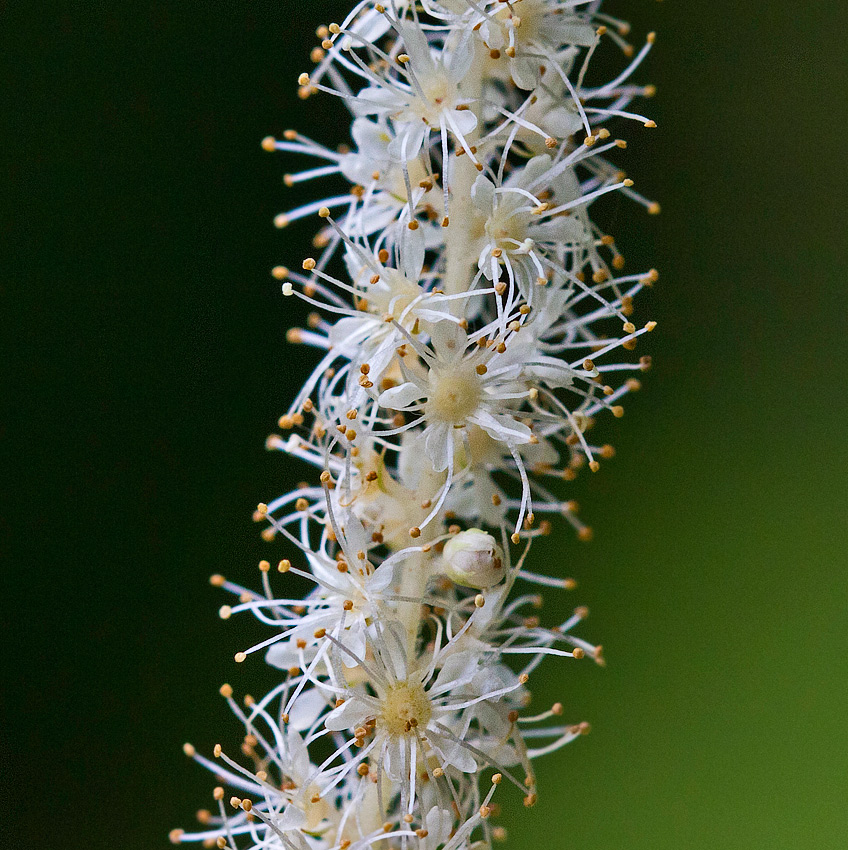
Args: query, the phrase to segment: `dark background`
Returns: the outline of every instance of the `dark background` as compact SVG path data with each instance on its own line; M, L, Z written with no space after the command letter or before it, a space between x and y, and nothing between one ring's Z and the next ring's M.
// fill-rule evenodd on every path
M239 733L215 691L227 679L241 692L262 688L261 661L236 668L230 658L256 634L247 621L217 619L223 595L205 582L212 571L253 583L257 559L274 554L249 520L252 508L305 474L262 445L314 356L284 343L285 328L300 320L267 271L280 261L294 266L308 251L311 224L275 232L271 217L297 201L279 178L298 163L260 151L260 138L293 125L331 144L346 138L341 105L323 97L303 103L294 97L296 75L307 67L316 25L341 16L345 3L240 2L113 3L1 3L4 135L1 289L3 632L2 722L5 847L152 850L208 800L212 782L179 752L184 739L206 749ZM544 763L537 809L507 808L515 847L579 850L845 848L848 844L846 461L846 116L848 7L842 2L742 4L728 0L613 0L607 9L633 21L636 44L650 28L659 32L657 49L639 78L660 86L650 110L660 129L623 128L632 142L623 164L665 212L652 220L627 204L606 209L633 268L656 264L663 274L648 307L660 326L647 347L657 364L623 421L608 428L619 458L573 490L597 534L587 547L563 531L535 554L581 581L575 597L594 610L585 631L605 644L610 667L547 668L538 702L561 697L573 718L593 721L594 734Z

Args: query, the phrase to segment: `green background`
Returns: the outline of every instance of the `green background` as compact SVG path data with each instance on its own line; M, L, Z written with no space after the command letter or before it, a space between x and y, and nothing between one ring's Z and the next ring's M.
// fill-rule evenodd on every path
M249 511L305 474L262 445L315 356L284 343L284 328L301 320L267 272L278 261L294 265L308 252L310 225L275 232L271 217L296 201L279 179L294 163L261 152L259 139L295 125L326 141L344 141L345 115L329 98L298 102L293 81L305 67L315 25L341 15L342 2L81 3L67 6L2 3L2 75L10 132L3 147L2 393L3 723L4 847L152 850L208 800L212 782L179 752L184 739L206 748L239 734L216 692L222 680L258 693L265 680L259 661L236 668L230 658L261 632L245 621L216 618L223 597L205 582L212 571L254 582L258 558L276 554L257 538ZM610 666L548 664L536 685L539 705L560 697L570 717L592 721L593 734L540 764L540 804L528 813L502 793L513 848L564 850L798 850L848 847L848 623L846 441L846 118L848 6L843 3L611 0L606 8L634 21L634 41L656 28L659 43L640 78L660 87L650 109L660 129L627 128L631 144L622 165L665 210L657 220L626 204L606 208L632 268L657 264L663 275L643 311L660 324L645 348L657 363L622 419L603 426L619 457L572 490L597 537L586 546L564 531L533 552L581 584L562 604L591 606L585 633L604 644Z

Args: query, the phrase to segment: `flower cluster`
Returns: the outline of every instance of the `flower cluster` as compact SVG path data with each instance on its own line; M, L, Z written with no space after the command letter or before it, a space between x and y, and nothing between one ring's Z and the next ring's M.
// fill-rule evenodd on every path
M289 330L289 340L318 348L322 355L267 444L317 468L316 478L256 509L266 539L288 547L275 570L310 582L307 596L287 598L272 587L270 562L260 562L262 589L256 592L214 575L213 582L236 596L221 617L249 611L271 629L270 638L235 655L238 662L261 650L281 680L264 698L237 703L228 685L221 691L246 728L240 760L216 746L213 761L186 744L186 753L218 776L216 811L201 810L199 832L173 831L172 840L223 848L471 850L505 836L492 795L502 781L517 787L529 807L538 799L532 758L560 748L588 730L588 724L562 721L563 705L528 714L530 676L546 656L603 661L600 648L571 633L588 613L582 607L543 626L541 587L570 591L574 581L528 571L524 565L534 537L551 532L551 516L564 517L584 540L592 535L556 485L614 453L590 435L597 420L623 415L621 402L651 361L629 355L655 323L634 323L634 299L658 277L654 270L626 274L618 245L589 216L595 200L617 192L656 212L609 156L626 147L606 126L624 118L656 126L629 106L653 89L629 82L654 40L637 52L625 41L628 25L598 11L601 0L392 0L384 5L362 0L342 23L319 28L314 71L299 78L301 97L325 93L342 99L352 115L353 146L336 152L292 130L263 147L313 157L321 164L286 176L287 185L329 176L348 183L343 192L277 216L278 227L314 214L321 219L315 253L297 270L274 268L284 293L313 305L306 327ZM586 86L588 62L605 40L623 49L626 67L606 85Z

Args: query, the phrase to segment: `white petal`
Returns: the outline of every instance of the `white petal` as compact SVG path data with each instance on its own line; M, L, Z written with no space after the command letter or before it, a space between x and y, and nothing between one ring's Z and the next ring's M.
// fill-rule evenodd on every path
M421 29L411 23L398 28L407 53L411 59L411 64L417 74L421 75L435 68L430 47L426 36Z
M553 135L560 138L565 138L579 131L582 127L582 120L577 112L566 107L557 107L546 112L544 116L543 127Z
M492 213L494 202L494 198L495 186L486 176L481 174L477 178L474 183L471 190L471 196L474 206L482 213L488 216Z
M478 769L477 763L473 755L462 746L457 744L451 752L446 754L447 763L453 765L459 770L465 773L476 773Z
M443 423L437 423L427 427L424 432L425 438L425 452L432 462L435 472L442 472L448 468L452 449L452 425Z
M534 375L548 386L553 388L560 387L568 387L573 385L575 372L567 364L560 362L553 362L549 363L534 363L529 365L527 370L529 374Z
M397 95L390 91L376 86L363 89L351 102L351 107L355 115L362 116L388 112L398 108L399 104Z
M464 136L472 132L477 126L477 118L474 112L470 110L451 110L450 117L456 132L460 135Z
M389 737L386 748L384 752L383 767L389 778L397 782L403 781L405 770L405 756L404 749L405 743L403 739L399 737Z
M330 561L330 559L308 551L307 558L312 573L317 578L335 588L342 588L346 586L349 580L338 572L334 561Z
M508 441L522 443L530 442L532 433L527 426L507 415L499 414L492 414L479 408L470 419L475 422L494 439L504 442Z
M364 41L374 43L386 33L390 28L390 20L388 16L380 13L373 9L369 9L361 15L357 17L351 28L352 31L360 35Z
M356 515L351 512L347 512L343 522L343 532L345 540L354 554L367 551L370 540L370 535L366 531L362 523Z
M453 827L453 812L436 807L430 809L425 818L425 825L428 832L428 837L432 838L434 846L441 844L447 841Z
M445 320L436 324L431 333L431 344L439 360L445 362L454 362L463 355L467 344L467 334L457 323Z
M392 673L397 680L405 680L407 676L407 660L405 647L406 633L402 624L398 621L392 621L383 627L384 640L378 650L388 671Z
M448 320L446 317L452 315L448 306L449 302L442 302L437 298L429 299L424 303L431 305L432 309L416 306L415 311L415 315L423 321L435 324L438 322ZM440 302L443 306L439 308Z
M452 766L465 773L476 773L478 766L475 759L466 749L449 738L443 737L438 733L434 733L432 729L428 728L430 743L439 753L442 761L445 765ZM435 743L437 734L439 743Z
M482 25L479 31L480 36L486 45L491 49L499 49L503 47L505 43L503 28L493 21L487 19Z
M536 87L538 80L538 64L526 58L517 58L510 61L510 69L513 80L518 87L525 90L531 90Z
M569 168L562 172L557 178L555 182L555 188L556 200L558 204L570 202L581 196L579 180L573 169Z
M439 673L436 680L432 686L432 690L439 692L442 688L450 684L452 689L456 689L472 680L477 668L477 660L472 653L462 652L452 655L447 659Z
M296 732L308 730L320 714L326 708L327 702L318 690L314 689L304 690L297 698L289 713L288 728Z
M423 122L417 121L413 124L400 125L396 138L392 140L388 148L388 152L392 159L398 162L407 162L417 157L421 149L424 139L431 129Z
M268 664L279 669L287 670L293 666L299 666L299 656L293 645L288 641L281 641L272 645L265 654L265 659Z
M407 382L395 387L393 387L381 393L378 399L380 406L387 409L399 410L407 408L416 401L424 397L424 392L415 384L411 382Z
M473 684L475 690L481 695L494 692L517 684L518 680L518 676L502 664L491 665L479 670L475 672Z
M286 831L298 829L306 823L306 816L304 812L293 804L288 804L276 824L281 831Z
M475 470L472 478L466 485L453 488L444 506L458 515L471 521L479 517L485 524L498 527L506 511L506 507L504 493L494 482L488 472ZM482 608L475 613L475 620L479 621L484 615ZM492 497L495 493L499 497L497 505L493 504ZM489 609L487 604L485 611Z
M378 379L382 377L383 373L395 357L395 351L398 344L397 337L400 335L397 329L385 323L381 323L384 330L384 335L383 339L375 350L367 354L367 360L371 367L369 374L372 380L376 383Z
M530 465L540 465L555 466L559 461L559 454L549 440L544 439L540 439L539 443L533 445L529 444L521 447L521 453Z
M494 278L494 271L492 259L492 244L486 241L480 252L478 259L478 269L482 271L486 279L490 281Z
M471 30L465 29L462 34L462 38L460 42L451 46L450 55L445 59L450 79L455 83L459 83L467 74L475 57L475 46Z
M342 633L340 641L344 647L349 650L350 654L343 652L341 654L343 663L345 667L351 669L356 667L360 664L354 656L360 658L364 657L366 650L366 641L365 632L362 620L360 620Z
M359 153L373 160L388 160L387 147L393 137L385 126L365 118L358 118L353 123L351 132Z
M475 714L480 724L486 731L495 736L504 739L509 737L511 725L508 719L505 715L507 710L502 705L498 711L498 707L482 702L475 706Z
M348 350L350 346L356 346L360 344L362 338L367 332L367 326L363 319L359 317L343 317L329 330L329 338L332 345L343 350Z
M353 728L360 725L367 719L369 712L369 705L364 701L355 696L346 701L339 707L330 712L325 719L325 727L332 731L340 731Z
M310 763L308 751L300 735L291 728L291 724L289 724L286 739L287 752L289 764L288 769L292 778L301 781L305 780L308 776L310 771ZM298 702L307 693L305 692L298 698Z
M475 742L475 746L485 751L490 758L498 764L507 767L511 767L520 763L520 759L514 747L498 739L487 738L486 740L479 740Z
M517 185L527 187L533 184L551 168L552 160L549 155L545 154L534 157L524 166L516 182L510 181L510 185Z
M347 272L352 281L360 285L365 286L367 280L371 277L372 271L365 262L361 253L349 247L347 247L344 253L344 261Z
M391 559L387 559L367 580L367 588L369 592L379 593L386 589L392 582L394 575L394 563Z
M424 447L424 433L409 431L403 434L401 440L401 450L398 462L398 467L401 483L409 489L417 489L420 482L431 470Z
M532 237L538 243L549 243L555 245L560 243L571 244L587 243L590 238L581 221L576 216L560 217L554 221L543 222L532 226Z
M374 170L373 165L369 168L369 160L358 153L348 153L341 156L339 163L341 172L344 177L350 181L358 184L367 183L370 175Z
M566 44L587 47L592 46L596 40L596 31L594 27L588 24L576 21L559 24L553 24L551 27L551 35L556 37L562 44Z

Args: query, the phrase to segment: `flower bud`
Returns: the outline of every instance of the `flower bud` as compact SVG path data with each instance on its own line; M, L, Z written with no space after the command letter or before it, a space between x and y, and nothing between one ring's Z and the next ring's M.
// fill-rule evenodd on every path
M502 549L496 542L493 536L477 528L472 528L457 534L447 541L443 550L444 572L452 580L460 585L477 589L484 589L498 584L504 577L506 572Z

